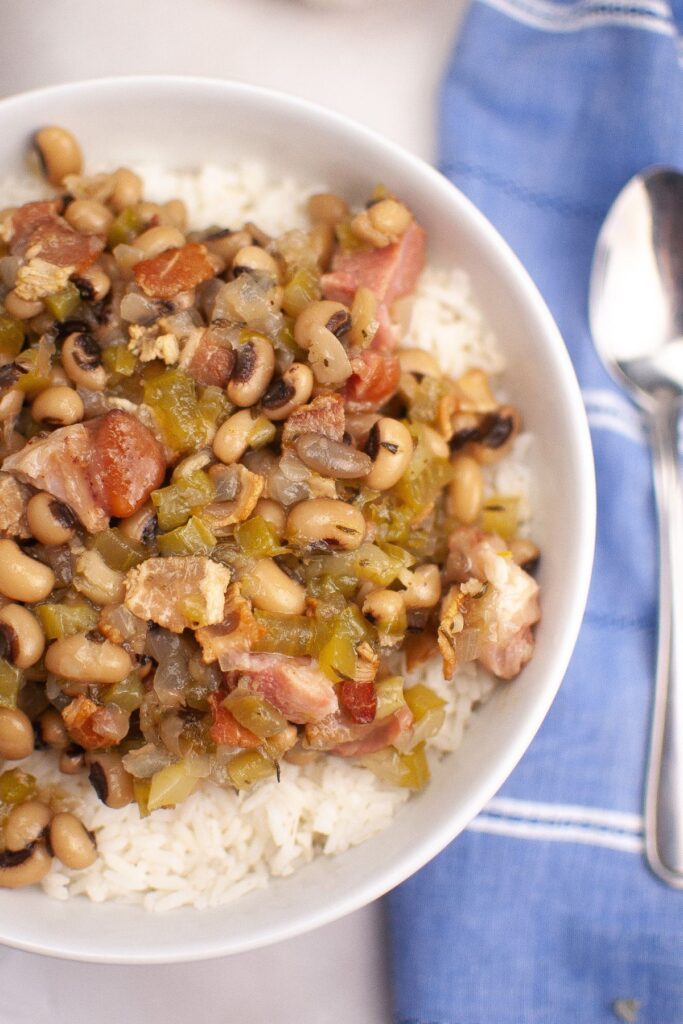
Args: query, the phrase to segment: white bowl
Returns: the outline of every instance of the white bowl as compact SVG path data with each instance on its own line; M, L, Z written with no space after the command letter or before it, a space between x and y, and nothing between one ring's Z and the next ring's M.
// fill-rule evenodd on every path
M155 160L177 169L208 161L228 163L242 157L258 157L277 170L329 186L360 201L374 182L383 181L406 200L428 232L431 262L463 266L471 277L475 295L508 356L507 389L537 440L537 536L543 553L540 575L543 614L533 660L513 684L498 687L491 701L474 716L460 748L436 766L428 789L405 805L387 831L335 858L320 857L294 874L225 907L198 912L188 908L159 915L119 904L98 905L82 899L55 902L38 890L0 891L0 942L26 950L80 960L125 963L159 963L207 958L258 947L325 924L379 897L422 866L463 830L506 779L532 740L559 687L575 643L587 595L594 543L595 499L591 445L579 390L564 344L543 301L518 260L489 223L456 188L426 164L357 124L301 101L256 88L213 80L148 77L76 83L29 93L0 102L0 176L23 171L27 140L36 127L57 122L75 131L91 164Z

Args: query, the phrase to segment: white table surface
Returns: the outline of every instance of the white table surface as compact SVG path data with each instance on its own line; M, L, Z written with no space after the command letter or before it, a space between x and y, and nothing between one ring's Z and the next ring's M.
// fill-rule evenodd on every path
M366 0L360 10L325 10L288 0L0 0L0 96L47 84L113 74L172 73L223 77L284 90L353 117L429 160L433 159L437 87L450 53L466 0ZM374 904L334 924L283 944L223 960L170 967L108 967L61 962L0 948L0 1024L186 1024L348 1024L388 1024L391 1015L384 925L380 904Z

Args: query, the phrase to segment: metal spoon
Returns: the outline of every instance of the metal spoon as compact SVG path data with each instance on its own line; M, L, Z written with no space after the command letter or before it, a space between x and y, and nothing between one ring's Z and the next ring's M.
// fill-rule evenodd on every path
M667 168L654 168L634 177L616 199L601 230L596 246L590 285L590 323L597 349L608 370L646 415L653 452L653 470L659 522L659 628L655 693L645 797L645 854L652 870L672 887L683 888L683 511L677 454L678 427L683 395L683 174Z

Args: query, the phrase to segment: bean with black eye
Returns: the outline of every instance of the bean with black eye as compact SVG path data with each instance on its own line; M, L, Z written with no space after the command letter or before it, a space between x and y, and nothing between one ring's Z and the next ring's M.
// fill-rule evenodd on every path
M102 363L101 351L96 341L89 334L82 332L74 332L67 337L62 345L61 358L62 365L70 380L79 387L92 390L100 391L105 388L107 377L106 371Z
M52 860L43 841L39 840L18 851L5 850L0 855L0 887L9 888L18 888L35 884L45 877L51 866Z
M313 373L308 365L298 362L293 362L284 372L281 377L276 380L272 381L261 400L261 406L265 414L270 420L279 421L286 419L294 409L308 402L312 392L314 383Z
M65 220L76 230L83 234L99 234L106 235L113 221L113 213L103 204L91 199L77 199L70 203L64 214Z
M55 640L49 647L45 656L45 665L48 670L61 678L94 685L105 685L120 682L132 671L133 665L130 656L123 647L106 640L101 643L90 640L85 634L77 633Z
M396 484L408 467L413 453L413 440L408 430L400 421L387 417L382 417L371 429L365 449L373 461L373 467L365 479L366 485L375 490L387 490Z
M322 300L309 303L299 315L296 320L294 328L295 339L300 348L309 349L317 335L316 328L325 328L339 340L351 329L351 317L349 309L341 303L330 300Z
M83 749L75 744L71 744L63 750L60 756L59 763L59 769L62 774L73 775L80 773L84 766L85 761Z
M60 714L56 709L51 707L46 709L38 718L38 724L39 736L43 743L54 749L65 750L69 745L69 739L65 724Z
M29 609L20 604L10 603L0 609L0 655L18 668L26 669L38 662L42 655L45 645L45 636L39 622Z
M315 498L296 504L289 513L286 526L287 536L296 545L314 548L319 545L347 550L355 550L362 543L365 533L365 522L362 512L357 508L343 501L329 498Z
M44 423L48 426L67 426L82 421L84 414L84 404L78 392L72 387L59 385L49 387L40 392L34 400L31 409L31 415L35 421Z
M104 752L103 751L89 752L86 756L86 761L89 771L89 780L100 800L110 807L119 808L126 806L133 801L134 797L132 776L124 769L121 753L113 751Z
M55 583L55 574L49 567L25 554L15 541L3 538L0 542L0 593L14 601L31 603L45 599L53 588Z
M56 126L48 126L37 131L34 137L34 144L46 176L50 184L58 186L62 184L66 175L81 174L83 162L81 149L74 135L66 129Z
M150 500L131 516L121 520L118 525L119 532L126 538L137 541L147 546L151 545L155 540L158 529L158 520L156 512Z
M67 544L75 535L77 524L76 518L70 507L47 492L39 492L31 497L27 505L27 522L32 534L40 543L51 546L56 546Z
M243 273L251 273L270 277L276 280L278 279L278 266L274 258L264 249L258 246L250 245L240 249L235 255L232 264L233 275L238 276Z
M241 407L248 407L255 404L265 392L272 378L275 367L275 354L272 344L267 340L259 336L255 336L237 349L235 365L227 389L227 395L230 401Z
M29 799L13 807L9 814L5 823L5 843L7 850L18 851L23 849L40 838L50 821L51 817L50 807L38 799Z
M111 280L107 274L98 266L92 266L84 270L79 276L72 276L72 282L77 287L81 299L88 302L96 303L102 300L108 293L111 287Z
M0 707L0 758L7 760L21 760L33 753L34 745L34 736L32 724L27 715L21 709Z
M97 848L94 835L88 830L77 816L68 812L59 812L52 818L49 828L49 842L54 855L68 868L80 870L90 866L97 859Z

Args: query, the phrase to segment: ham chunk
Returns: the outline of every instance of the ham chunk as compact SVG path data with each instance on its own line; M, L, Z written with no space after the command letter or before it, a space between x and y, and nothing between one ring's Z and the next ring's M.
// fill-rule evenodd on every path
M110 515L128 516L142 506L151 492L162 483L165 470L164 455L153 434L132 414L119 410L112 410L101 417L55 430L46 436L34 438L21 450L5 459L2 468L24 482L53 495L68 505L90 533L97 533L107 528Z
M179 248L167 249L155 256L137 263L133 271L137 283L146 295L155 298L172 299L179 293L190 289L214 276L214 269L206 249L203 245L196 243L189 243Z
M309 749L329 751L343 757L360 756L374 752L390 745L412 727L413 717L409 708L405 705L386 717L367 724L356 724L341 711L330 715L320 722L306 726L306 745Z
M0 537L20 538L24 539L31 536L26 519L26 507L31 494L29 489L17 481L15 477L6 473L0 473Z
M361 285L370 289L375 295L379 303L388 306L397 299L414 291L419 276L424 266L426 250L426 232L414 221L398 241L387 246L355 252L337 252L333 259L331 272L323 276L322 285L324 297L350 305L356 290Z
M225 694L212 693L208 697L212 713L212 724L209 730L210 737L216 744L247 749L255 749L263 744L263 740L248 729L240 724L234 716L222 703Z
M250 602L242 597L237 586L231 585L226 595L222 622L215 625L205 626L196 630L195 636L202 650L202 655L204 663L212 663L233 652L245 652L251 650L252 645L264 634L264 629L258 625L253 615Z
M47 436L34 438L21 450L5 459L2 468L24 482L50 493L69 506L89 532L94 533L107 529L109 516L96 500L90 483L89 468L92 453L91 434L84 424L75 424L54 431Z
M70 268L70 273L81 273L92 264L104 247L104 239L95 235L83 235L73 229L57 212L57 203L53 201L42 201L23 205L13 214L10 247L11 254L23 257L30 261L39 260L59 268Z
M470 578L460 586L458 593L454 587L444 606L439 634L439 642L448 670L449 650L460 629L475 628L479 634L477 657L481 664L499 678L510 679L517 675L532 656L534 648L533 626L540 619L539 588L535 580L509 557L502 556L500 552L505 550L505 542L495 535L488 535L473 526L454 531L449 540L449 563L460 565L460 572Z
M285 422L282 437L282 444L284 448L291 444L300 434L311 433L325 436L337 441L342 441L345 429L345 422L344 399L340 394L326 394L318 397L308 404L301 406L293 411Z
M269 700L290 722L301 724L316 722L338 711L338 701L333 685L320 669L315 661L309 658L298 658L277 654L235 652L221 656L219 663L224 672L234 674L242 680L248 676L247 690Z
M236 360L234 351L216 335L216 332L210 327L203 330L195 331L184 346L180 360L181 367L201 385L225 388L229 382Z
M125 606L137 617L152 621L174 633L180 633L186 628L194 629L219 623L223 620L226 592L230 579L230 570L204 556L173 556L169 557L152 557L128 572L126 580Z
M85 749L96 749L114 746L126 736L129 726L129 715L113 703L102 705L81 694L65 707L61 713L70 738Z

